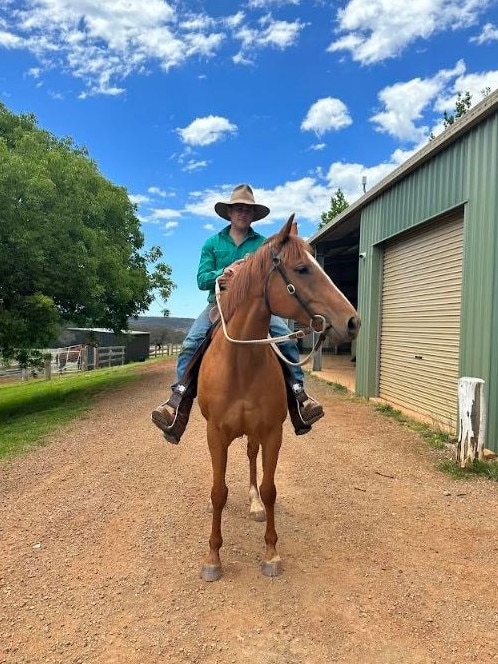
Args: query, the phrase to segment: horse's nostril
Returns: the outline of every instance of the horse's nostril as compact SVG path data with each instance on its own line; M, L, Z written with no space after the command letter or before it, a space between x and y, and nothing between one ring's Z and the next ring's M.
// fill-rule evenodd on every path
M351 332L357 332L359 329L361 325L361 319L357 316L352 316L348 321L348 330Z

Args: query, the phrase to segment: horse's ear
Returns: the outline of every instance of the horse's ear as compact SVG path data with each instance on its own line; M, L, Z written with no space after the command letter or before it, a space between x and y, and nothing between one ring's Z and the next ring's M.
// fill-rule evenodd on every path
M281 229L275 237L276 242L277 242L281 245L286 242L290 235L297 235L297 225L294 221L295 214L293 213L289 218L285 225Z
M289 235L297 235L297 225L294 219L295 215L293 212L284 226L281 230L279 235L281 235L281 241L285 241Z

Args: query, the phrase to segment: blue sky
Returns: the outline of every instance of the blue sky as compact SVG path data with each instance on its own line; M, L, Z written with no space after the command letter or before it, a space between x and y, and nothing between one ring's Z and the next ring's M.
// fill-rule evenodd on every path
M441 132L443 111L453 112L458 92L471 92L473 105L482 99L484 89L498 89L498 0L346 0L339 2L304 0L250 0L238 4L223 0L195 0L168 3L162 0L0 0L0 100L14 113L35 113L40 127L87 148L104 176L125 188L137 206L147 246L160 245L177 287L167 305L172 316L196 317L206 303L206 293L197 290L196 275L200 249L206 238L226 224L213 213L214 202L227 199L234 186L245 181L253 186L258 201L271 207L271 215L254 227L266 236L276 232L291 213L295 211L301 236L312 236L336 189L341 188L350 204L363 194L362 177L370 188L427 143L430 132ZM159 315L163 304L157 301L148 314Z

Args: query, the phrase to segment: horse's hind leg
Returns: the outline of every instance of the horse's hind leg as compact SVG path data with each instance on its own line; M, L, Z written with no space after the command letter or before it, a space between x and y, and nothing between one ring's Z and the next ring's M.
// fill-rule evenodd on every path
M250 506L250 515L253 520L260 522L265 521L266 517L265 509L260 497L259 491L257 485L257 460L259 449L259 442L257 442L251 437L249 437L247 445L247 455L249 460L250 480L249 496Z
M222 513L227 500L228 492L225 479L227 460L227 456L228 444L225 445L220 439L219 432L216 428L208 426L208 443L212 461L213 479L213 483L211 493L212 515L212 524L211 533L209 541L209 555L201 570L201 578L206 581L216 581L222 576L222 569L219 551L223 543L221 528Z
M282 430L280 427L280 434L273 432L268 437L262 447L263 463L263 478L260 487L260 494L266 510L266 524L265 539L266 547L265 558L261 566L261 569L264 575L273 577L282 573L281 559L276 550L276 545L278 538L275 527L275 513L274 509L277 493L274 480L282 438Z

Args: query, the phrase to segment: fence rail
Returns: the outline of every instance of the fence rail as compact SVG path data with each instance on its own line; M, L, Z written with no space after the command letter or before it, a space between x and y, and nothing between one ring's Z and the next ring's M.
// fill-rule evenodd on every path
M95 347L91 346L77 345L62 348L42 350L43 355L47 357L44 368L37 369L33 368L24 369L17 363L13 362L6 364L0 365L0 379L8 380L14 378L25 380L31 377L36 377L44 373L47 378L72 374L77 372L99 368L123 365L125 363L126 351L125 346Z
M45 373L46 377L67 375L82 371L125 364L126 354L126 346L97 347L80 345L51 349L42 349L43 356L51 356L50 361L46 360L44 369L36 369L32 368L24 369L17 363L0 364L0 380L11 380L16 378L23 380L39 376ZM149 357L175 356L179 354L181 347L180 343L169 343L150 346Z
M97 347L95 350L95 362L94 367L99 368L123 365L125 360L125 346L111 346L109 347Z
M150 357L158 357L163 356L178 355L181 348L181 344L161 344L150 346L149 353Z

